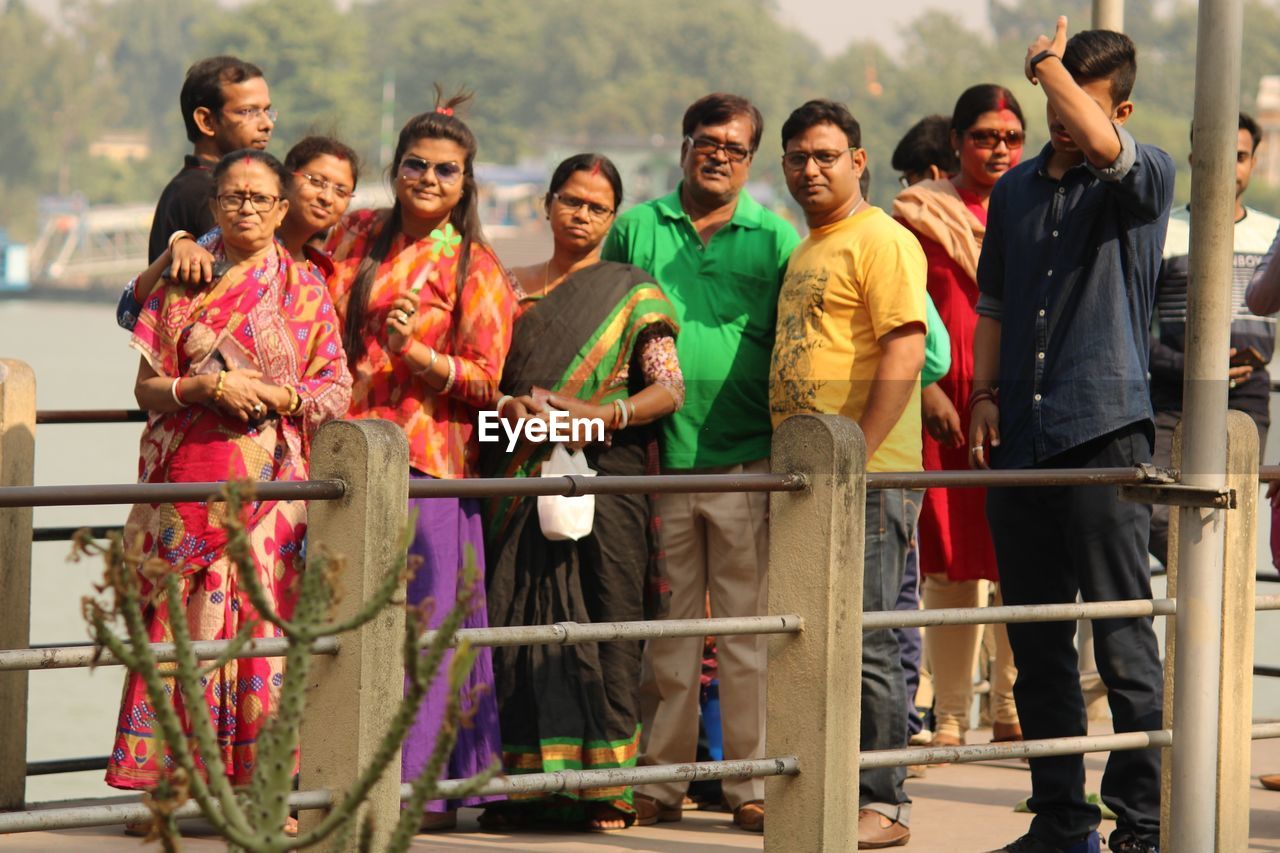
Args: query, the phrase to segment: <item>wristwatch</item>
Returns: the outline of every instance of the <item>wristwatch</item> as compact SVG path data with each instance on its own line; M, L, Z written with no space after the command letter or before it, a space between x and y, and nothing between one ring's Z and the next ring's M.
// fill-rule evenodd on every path
M1048 58L1052 57L1062 59L1057 54L1050 50L1044 50L1032 57L1029 62L1029 68L1033 76L1038 64Z

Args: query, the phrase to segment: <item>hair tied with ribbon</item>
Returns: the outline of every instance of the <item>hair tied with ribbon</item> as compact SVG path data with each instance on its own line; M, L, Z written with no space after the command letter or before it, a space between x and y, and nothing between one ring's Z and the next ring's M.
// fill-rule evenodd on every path
M446 106L438 106L434 109L436 113L451 117L455 114L453 108Z

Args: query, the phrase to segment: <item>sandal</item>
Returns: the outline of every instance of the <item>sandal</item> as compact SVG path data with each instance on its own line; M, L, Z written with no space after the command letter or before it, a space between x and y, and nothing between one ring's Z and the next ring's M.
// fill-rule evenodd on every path
M683 810L681 806L669 806L650 796L638 793L634 795L635 817L634 825L647 826L662 822L676 822L681 820L683 816Z
M584 825L584 830L592 832L613 832L628 829L636 818L635 814L626 812L611 805L603 803L593 803L588 806L588 816ZM618 824L622 825L607 825L606 824Z
M733 821L734 825L748 832L762 833L764 829L765 810L763 800L751 800L742 803L733 809Z
M124 834L127 836L145 838L149 836L153 823L153 819L143 819L145 820L131 821L124 824Z
M442 812L425 812L420 822L419 829L421 833L452 830L457 827L457 812L455 808Z

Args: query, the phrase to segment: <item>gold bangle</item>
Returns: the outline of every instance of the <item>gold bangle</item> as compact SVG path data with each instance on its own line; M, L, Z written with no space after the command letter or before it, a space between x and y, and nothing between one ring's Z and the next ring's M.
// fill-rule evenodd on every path
M300 396L294 387L290 386L286 386L289 393L289 404L284 414L291 416L297 414L301 407L302 401Z
M219 372L212 399L214 403L219 403L223 395L223 387L226 374L226 370L220 370Z

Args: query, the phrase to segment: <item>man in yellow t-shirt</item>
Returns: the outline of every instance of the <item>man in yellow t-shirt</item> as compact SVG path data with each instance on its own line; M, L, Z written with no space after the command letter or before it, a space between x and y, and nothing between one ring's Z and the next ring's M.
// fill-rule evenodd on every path
M814 99L794 111L782 128L783 168L789 190L803 210L811 233L791 255L780 294L770 388L770 406L775 425L790 415L803 412L838 413L857 422L866 438L869 471L904 471L921 469L920 370L923 365L926 327L926 260L918 242L906 229L862 198L858 182L866 166L859 124L842 104ZM873 490L867 493L863 610L894 610L921 497L919 490ZM890 629L865 633L862 649L861 749L886 749L906 747L905 694L898 643ZM860 774L858 847L896 847L909 841L910 802L903 789L905 767L869 770Z

